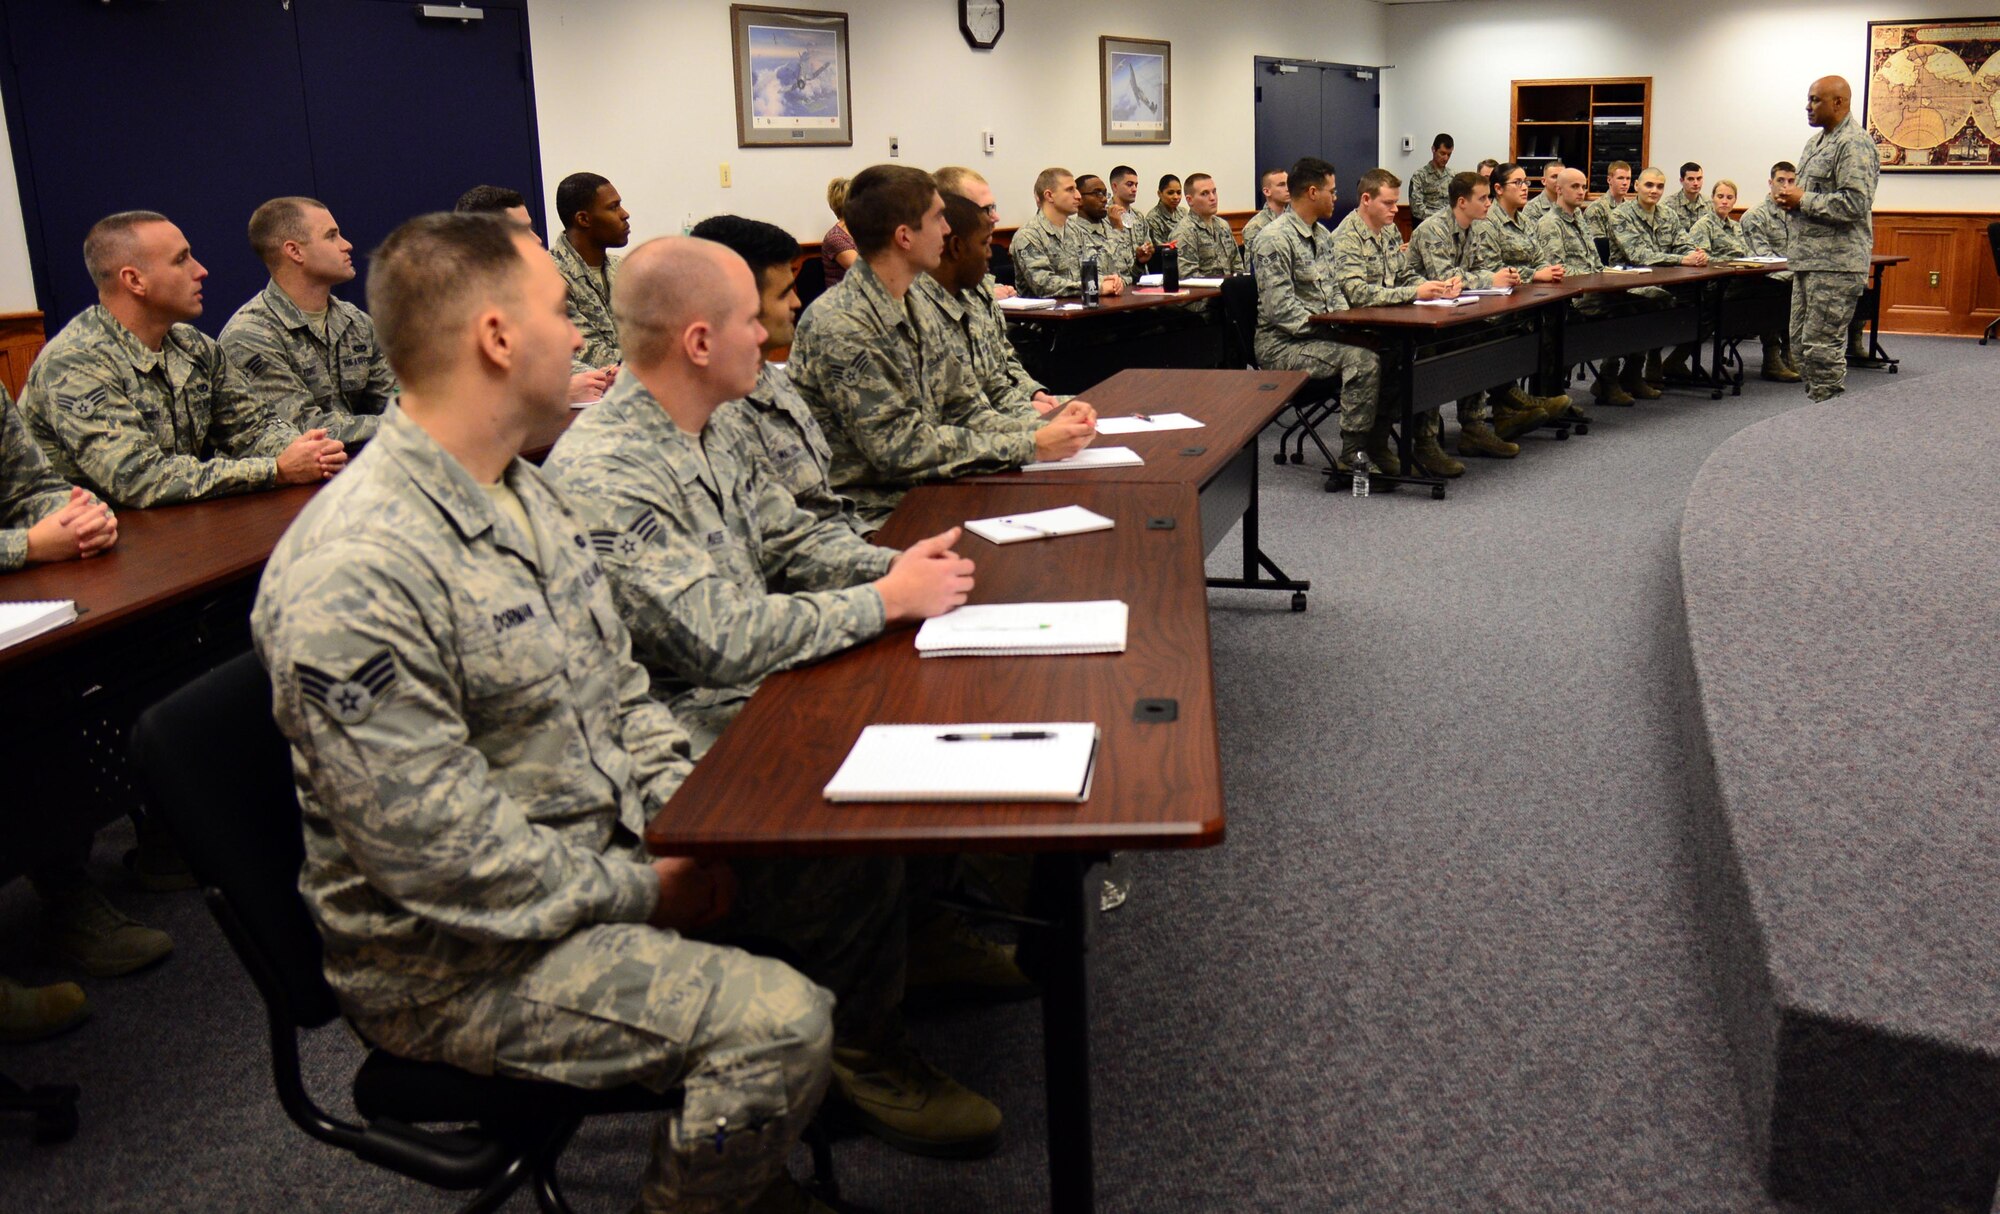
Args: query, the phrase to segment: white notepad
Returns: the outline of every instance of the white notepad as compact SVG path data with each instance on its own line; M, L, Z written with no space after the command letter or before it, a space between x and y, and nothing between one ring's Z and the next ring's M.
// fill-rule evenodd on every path
M1510 296L1515 288L1509 287L1488 287L1486 288L1469 288L1462 291L1462 297L1485 297L1489 296L1498 297Z
M921 657L1066 655L1125 652L1129 612L1126 602L1116 600L968 605L923 622L913 642Z
M1145 460L1130 448L1118 446L1114 447L1088 447L1075 455L1061 461L1035 461L1023 466L1022 471L1062 471L1144 465Z
M1048 309L1056 306L1057 301L1052 298L1013 296L996 302L1003 311L1028 311Z
M1021 801L1082 802L1089 797L1100 733L1093 722L1074 723L994 723L915 725L874 725L866 727L822 794L830 801Z
M1473 304L1477 302L1477 297L1462 295L1458 297L1429 300L1418 299L1413 301L1417 306L1442 307L1455 307Z
M1205 424L1183 413L1174 412L1139 416L1099 417L1097 424L1098 433L1102 435L1116 435L1180 429L1203 428Z
M994 544L1004 544L1112 529L1115 521L1078 505L976 520L969 520L964 525L966 529Z
M1607 265L1603 267L1602 273L1628 274L1639 274L1652 272L1652 266L1643 266Z
M74 600L0 602L0 649L12 646L72 622L77 618Z

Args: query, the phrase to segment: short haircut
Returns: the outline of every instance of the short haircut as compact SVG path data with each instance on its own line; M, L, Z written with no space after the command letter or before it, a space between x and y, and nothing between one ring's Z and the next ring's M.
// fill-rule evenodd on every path
M518 191L505 187L482 184L472 188L460 196L453 207L454 211L462 213L482 213L503 214L512 207L526 207L526 200Z
M1741 191L1737 184L1732 179L1719 179L1711 185L1711 198L1716 189L1727 187L1736 198L1741 198Z
M85 265L94 283L101 287L110 282L122 266L129 263L135 251L136 241L133 235L135 229L147 223L170 222L162 213L146 210L133 210L112 214L98 221L87 233L83 247Z
M1606 170L1607 181L1610 176L1621 170L1631 174L1633 166L1622 159L1608 163Z
M1641 181L1648 177L1657 177L1664 181L1666 180L1666 175L1663 170L1655 166L1647 166L1636 175L1635 181Z
M1357 184L1357 195L1362 196L1375 196L1385 189L1400 187L1401 181L1396 175L1384 168L1373 168L1362 174Z
M1289 191L1296 196L1315 186L1324 185L1335 175L1335 168L1330 162L1313 156L1299 158L1290 168L1287 174Z
M847 227L859 253L864 255L882 250L890 244L898 227L919 227L938 192L929 174L910 166L878 164L866 168L850 180L843 214Z
M946 240L968 241L973 233L983 227L990 228L992 221L980 206L961 194L953 192L946 192L941 195L945 208L945 217L951 231Z
M935 171L932 175L934 181L941 194L966 194L965 183L972 181L990 185L981 173L963 166L946 166Z
M1482 174L1490 174L1491 170L1500 163L1494 158L1484 158L1477 163L1474 170Z
M1037 175L1034 184L1034 205L1038 208L1043 204L1044 196L1049 192L1056 189L1059 181L1066 176L1074 179L1074 175L1067 169L1059 167L1047 167Z
M1447 133L1439 133L1434 138L1431 145L1433 152L1439 148L1455 149L1455 143L1452 136Z
M1504 162L1497 165L1490 173L1489 178L1493 192L1496 196L1504 182L1517 170L1526 171L1526 166L1518 162Z
M397 227L371 256L367 292L369 310L389 364L404 385L421 385L449 366L451 345L474 312L492 303L511 303L519 299L525 261L516 242L528 234L498 215L477 213L434 213L416 217Z
M1259 184L1260 190L1269 186L1275 178L1287 176L1289 171L1284 168L1270 168L1263 171L1259 178Z
M1166 190L1170 183L1176 184L1180 183L1180 177L1170 173L1161 176L1156 187L1156 192L1162 192Z
M312 234L305 225L305 214L312 209L326 209L323 203L305 196L286 196L267 201L254 211L247 226L250 246L267 268L275 267L279 263L284 242L309 240Z
M1461 200L1471 198L1477 186L1486 185L1491 191L1491 184L1486 177L1476 172L1461 172L1453 176L1448 183L1448 203L1454 205Z
M565 177L558 185L555 198L562 226L566 229L573 227L576 213L592 208L599 189L610 184L604 176L588 172L578 172Z
M1112 169L1107 178L1110 183L1115 184L1127 178L1137 178L1136 169L1128 165L1121 164Z
M1567 167L1564 162L1560 157L1551 157L1543 163L1542 170L1542 175L1546 177L1551 169L1560 169Z
M1701 164L1694 162L1684 162L1680 167L1679 173L1680 177L1684 179L1690 172L1703 172Z
M1213 179L1211 175L1204 173L1193 173L1186 177L1184 183L1190 191L1198 183L1202 181L1212 181Z
M845 207L851 184L851 179L844 177L836 177L829 180L826 190L825 199L830 210L839 218L844 218Z
M1073 178L1080 190L1086 182L1097 181L1103 181L1096 174L1090 173L1086 173Z
M732 250L746 262L762 288L764 275L770 268L779 267L789 273L800 251L799 243L788 231L769 223L734 215L721 215L707 218L694 225L689 235L715 242Z
M612 289L610 302L626 364L653 367L665 362L692 323L720 324L733 304L731 279L737 259L716 243L701 238L676 236L649 240L626 257Z
M1770 172L1770 176L1774 178L1778 173L1783 172L1797 173L1796 165L1791 162L1782 160L1772 165Z

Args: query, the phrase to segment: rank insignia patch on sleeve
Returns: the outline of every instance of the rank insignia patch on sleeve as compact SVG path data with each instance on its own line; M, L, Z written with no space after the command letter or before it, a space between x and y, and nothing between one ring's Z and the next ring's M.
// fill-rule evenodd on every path
M597 554L629 560L637 554L642 544L653 542L661 533L661 525L656 515L650 510L642 510L624 530L591 530L590 543Z
M295 663L294 667L303 697L320 707L339 724L353 726L365 720L383 695L395 682L397 674L392 653L387 649L383 649L363 663L349 679L337 679L328 673L302 663Z

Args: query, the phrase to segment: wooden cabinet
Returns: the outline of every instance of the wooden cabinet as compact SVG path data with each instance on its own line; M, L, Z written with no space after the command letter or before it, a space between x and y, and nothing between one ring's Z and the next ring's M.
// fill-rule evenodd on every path
M1606 190L1606 166L1620 159L1632 165L1635 174L1649 162L1651 77L1610 78L1514 81L1510 129L1512 159L1527 166L1532 180L1537 180L1547 160L1559 157L1565 165L1588 170L1592 194Z
M2000 280L1987 234L1987 225L2000 220L2000 215L1986 212L1877 212L1873 215L1876 253L1908 256L1910 261L1888 268L1882 279L1881 326L1887 332L1977 336L2000 314Z

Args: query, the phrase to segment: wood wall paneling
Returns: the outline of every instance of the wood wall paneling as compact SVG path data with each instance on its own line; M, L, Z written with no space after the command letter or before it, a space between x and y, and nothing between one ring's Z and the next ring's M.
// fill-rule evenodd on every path
M0 379L10 396L18 402L29 367L46 342L42 312L0 313Z
M2000 283L1987 235L1987 226L2000 218L1992 213L1956 212L1877 212L1874 218L1876 252L1906 256L1911 260L1890 268L1884 277L1881 325L1886 332L1978 336L2000 311ZM1939 278L1934 287L1929 278L1934 272Z

